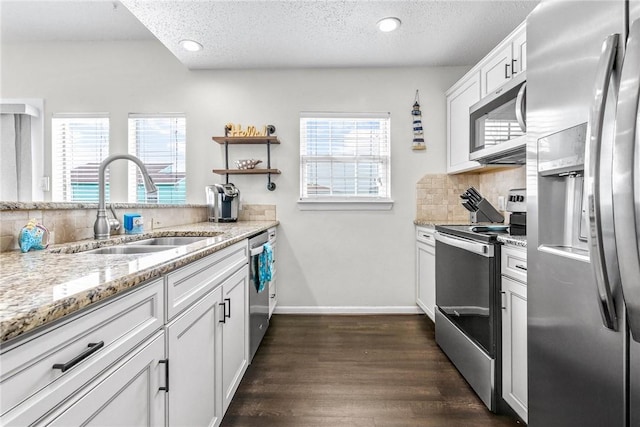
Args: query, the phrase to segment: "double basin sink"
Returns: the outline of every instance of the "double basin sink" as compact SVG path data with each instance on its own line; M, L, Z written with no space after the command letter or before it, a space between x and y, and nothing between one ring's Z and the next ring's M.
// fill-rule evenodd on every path
M108 246L81 252L83 254L139 254L159 252L168 250L205 240L214 236L172 236L168 237L157 237L134 241L114 246Z

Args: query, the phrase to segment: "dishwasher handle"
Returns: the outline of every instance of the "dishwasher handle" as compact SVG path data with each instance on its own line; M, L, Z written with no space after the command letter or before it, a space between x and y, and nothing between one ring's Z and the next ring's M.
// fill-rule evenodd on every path
M264 245L260 245L259 247L253 248L250 249L250 256L252 257L260 254L264 252Z
M440 232L436 231L435 234L436 241L454 247L458 248L486 257L492 258L495 254L493 245L459 238L443 234Z

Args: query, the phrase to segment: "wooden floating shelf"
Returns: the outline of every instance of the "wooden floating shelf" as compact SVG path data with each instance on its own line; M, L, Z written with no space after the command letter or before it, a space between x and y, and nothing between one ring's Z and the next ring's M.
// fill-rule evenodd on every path
M232 175L247 175L268 174L281 174L281 171L277 169L243 169L245 170L237 169L213 169L212 172L216 174L223 175L227 174Z
M244 137L232 137L220 136L212 137L213 141L222 144L228 143L229 144L268 144L266 143L275 144L281 144L278 138L274 136L266 137L267 136Z

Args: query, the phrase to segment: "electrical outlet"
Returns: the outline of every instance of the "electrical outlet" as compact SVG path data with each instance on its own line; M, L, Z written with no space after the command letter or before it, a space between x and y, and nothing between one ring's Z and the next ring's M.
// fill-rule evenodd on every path
M505 211L506 210L505 197L506 196L498 196L498 210L503 211Z

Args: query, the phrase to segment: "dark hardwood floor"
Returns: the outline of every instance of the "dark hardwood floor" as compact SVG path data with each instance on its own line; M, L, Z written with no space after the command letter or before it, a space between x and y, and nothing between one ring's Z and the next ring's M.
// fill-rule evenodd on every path
M273 315L269 329L222 422L222 427L243 426L251 427L366 426L429 427L478 426L519 426L515 420L505 416L497 416L489 412L435 343L433 323L422 315L369 316L317 316Z

